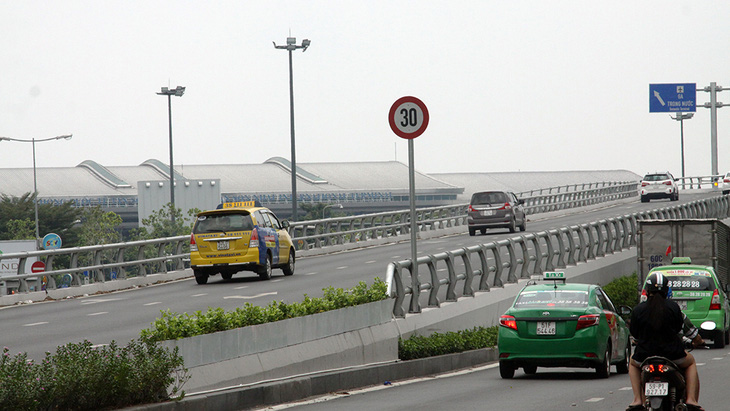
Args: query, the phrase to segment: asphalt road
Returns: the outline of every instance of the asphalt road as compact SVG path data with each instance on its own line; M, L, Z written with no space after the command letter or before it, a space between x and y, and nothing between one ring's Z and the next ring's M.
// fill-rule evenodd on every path
M271 281L260 281L253 273L240 273L230 281L224 281L218 276L211 278L207 285L198 285L190 279L113 293L56 301L0 308L0 345L9 347L12 353L27 352L30 358L41 360L46 352L54 353L57 346L67 343L88 340L95 344L107 344L114 339L120 345L138 337L141 329L149 327L163 309L178 313L204 311L209 307L221 307L229 311L244 304L265 305L274 300L293 302L302 300L304 294L314 297L322 296L322 290L328 286L350 288L362 280L371 285L375 277L384 278L388 263L410 257L410 243L403 243L374 247L322 256L299 258L294 276L284 277L281 270L275 270ZM641 203L638 198L631 202L611 205L589 210L581 209L569 210L564 214L534 215L528 222L527 231L539 231L595 221L648 209L652 209L679 204L667 200ZM419 255L430 254L502 239L510 235L506 230L491 230L485 235L470 237L464 227L464 234L422 241L418 242ZM691 193L683 192L679 203L719 194L715 193Z
M298 411L361 410L397 411L416 409L420 411L467 410L542 410L546 411L585 410L624 410L633 398L628 374L620 375L615 373L615 367L608 379L597 379L593 370L565 368L538 368L536 375L528 376L519 369L512 380L505 380L500 377L497 362L485 366L453 373L342 392L301 402L265 408L269 410L289 409ZM728 372L730 368L730 348L721 349L698 349L693 352L697 360L701 383L700 404L707 410L728 410L726 395Z

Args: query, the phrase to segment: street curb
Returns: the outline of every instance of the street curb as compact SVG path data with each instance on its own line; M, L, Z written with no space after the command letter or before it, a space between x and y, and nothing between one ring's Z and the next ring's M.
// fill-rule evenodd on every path
M305 376L296 376L280 381L259 383L197 394L192 394L179 401L143 405L125 408L125 410L164 411L194 411L202 409L212 409L223 411L249 410L254 408L292 402L336 392L357 388L380 385L388 385L393 382L434 375L483 365L496 361L498 356L496 347L481 349L407 361L398 361L394 363L371 365L344 370L328 371Z

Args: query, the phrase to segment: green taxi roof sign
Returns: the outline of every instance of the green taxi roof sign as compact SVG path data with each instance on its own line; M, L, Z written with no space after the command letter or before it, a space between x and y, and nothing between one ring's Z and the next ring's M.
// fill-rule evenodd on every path
M672 260L672 264L692 264L691 258L689 257L674 257Z
M544 272L543 276L543 280L560 280L565 281L565 273L563 272Z

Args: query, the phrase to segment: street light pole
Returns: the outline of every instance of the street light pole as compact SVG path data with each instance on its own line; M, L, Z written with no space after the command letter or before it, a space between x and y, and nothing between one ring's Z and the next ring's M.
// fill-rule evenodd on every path
M178 86L174 89L170 89L167 87L162 87L161 92L155 93L158 95L165 95L168 99L168 109L169 131L169 143L170 171L169 175L170 179L170 199L171 207L170 212L171 216L171 220L174 226L175 220L175 216L174 211L175 207L174 188L174 179L173 156L172 120L171 107L171 96L175 96L182 97L185 91L185 87Z
M6 137L0 137L0 141L13 141L17 142L32 143L33 166L34 197L34 208L35 230L36 249L40 249L40 236L39 227L38 204L37 176L36 159L36 152L35 143L54 140L67 139L72 139L72 134L68 135L64 135L42 139L21 139Z
M327 209L328 208L333 207L337 207L341 209L343 208L342 204L330 204L324 206L322 214L322 219L326 218L325 217L325 213Z
M291 164L292 186L292 214L291 221L297 221L297 204L296 181L296 161L295 138L294 113L293 88L293 74L292 51L302 48L304 53L311 43L311 41L307 39L303 40L301 45L296 45L296 38L288 36L286 45L278 46L273 41L275 49L283 49L288 50L289 56L290 94L290 122L291 144Z
M684 144L683 129L683 119L691 119L695 113L677 113L675 118L670 115L670 118L675 120L680 121L681 135L681 169L683 181L684 184L685 170Z

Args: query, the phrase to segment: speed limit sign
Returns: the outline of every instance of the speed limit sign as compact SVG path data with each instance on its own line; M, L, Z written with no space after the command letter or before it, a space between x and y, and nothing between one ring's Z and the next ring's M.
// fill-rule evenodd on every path
M413 139L421 135L425 130L429 121L429 114L426 106L420 99L411 96L407 96L399 99L393 104L389 112L389 123L391 128L396 135L405 139Z

